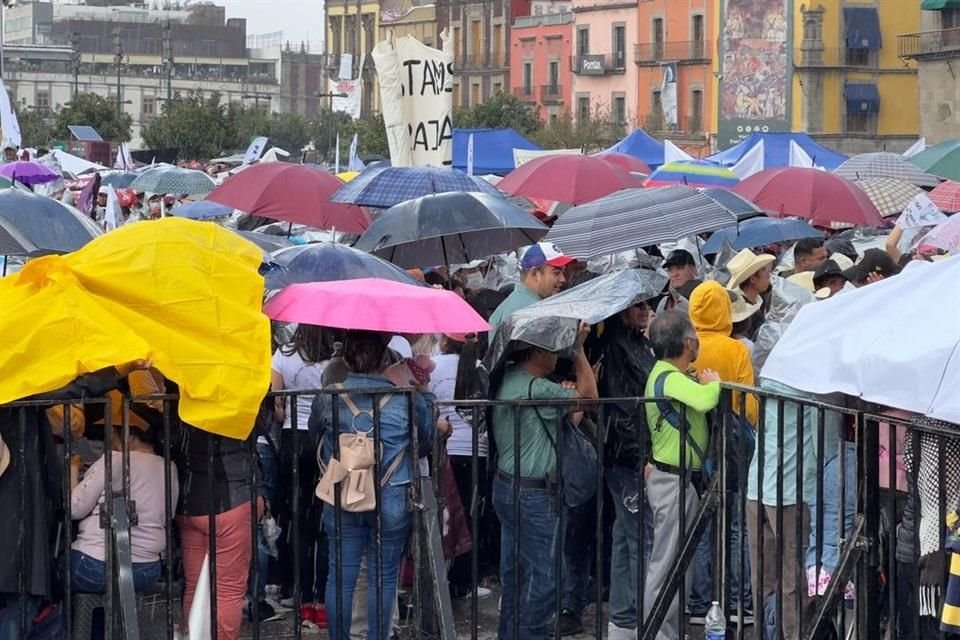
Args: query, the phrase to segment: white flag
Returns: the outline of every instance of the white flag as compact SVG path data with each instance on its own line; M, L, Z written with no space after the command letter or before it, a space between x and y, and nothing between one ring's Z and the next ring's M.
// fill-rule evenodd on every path
M18 148L22 146L22 137L20 128L16 114L12 107L9 94L2 80L0 80L0 129L2 127L3 141L14 144Z
M118 148L116 161L115 162L114 168L126 171L131 171L134 169L135 165L127 143L121 143Z
M334 173L339 175L340 171L340 144L339 131L336 136L335 163L335 169Z
M468 138L467 152L466 169L466 173L471 176L474 175L474 134L470 134Z
M268 142L268 138L260 136L254 139L248 147L245 153L242 165L251 164L259 160Z
M731 171L741 180L764 170L764 155L765 149L764 140L761 138L748 152L743 155L736 165L731 167Z
M675 144L668 140L664 140L664 164L676 161L687 161L694 160L694 158L678 147Z
M123 223L122 209L119 203L116 191L112 186L107 186L107 203L105 208L104 221L104 228L106 232L120 227Z
M794 140L791 139L789 149L789 166L794 167L813 168L813 161L803 148L798 145Z
M925 150L926 146L925 137L921 137L906 150L904 151L902 155L907 158L911 157Z
M364 163L358 158L358 134L355 133L351 142L349 151L348 170L351 171L362 171L365 167Z

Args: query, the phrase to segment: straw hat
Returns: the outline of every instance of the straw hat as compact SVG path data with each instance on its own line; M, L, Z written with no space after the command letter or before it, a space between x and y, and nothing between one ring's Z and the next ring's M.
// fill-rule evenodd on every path
M777 259L769 254L763 254L759 255L755 254L749 249L743 249L727 262L726 268L732 276L726 286L731 289L735 288L747 280L761 269L773 263Z
M762 303L751 304L739 291L729 290L733 299L731 306L732 323L738 323L743 321L754 315L761 308Z
M8 467L10 462L10 453L9 448L0 436L0 476L2 476Z
M829 297L832 291L827 287L817 289L814 284L814 272L810 271L805 271L789 276L786 280L801 287L810 292L818 299L824 299Z

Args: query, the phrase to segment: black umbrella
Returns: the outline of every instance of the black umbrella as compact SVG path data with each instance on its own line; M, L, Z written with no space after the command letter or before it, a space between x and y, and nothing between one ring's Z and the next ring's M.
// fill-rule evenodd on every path
M422 283L394 264L363 251L333 242L323 242L314 244L293 247L279 251L272 257L273 267L265 273L266 287L270 290L282 289L290 284L373 278L390 280L423 287Z
M505 199L476 192L450 192L424 196L395 205L377 217L356 243L355 248L375 254L405 268L424 267L465 263L535 243L547 233L549 228L528 213Z
M34 257L50 254L68 253L77 250L103 232L94 222L75 209L49 197L15 189L0 190L0 254Z

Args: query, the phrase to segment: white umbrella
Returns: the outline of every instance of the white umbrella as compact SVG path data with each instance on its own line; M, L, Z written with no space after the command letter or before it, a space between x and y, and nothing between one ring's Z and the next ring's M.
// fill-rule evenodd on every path
M919 413L942 420L960 424L960 323L957 311L960 306L960 257L932 263L914 262L899 275L804 307L773 349L761 372L762 376L804 391L821 394L841 392L883 405Z

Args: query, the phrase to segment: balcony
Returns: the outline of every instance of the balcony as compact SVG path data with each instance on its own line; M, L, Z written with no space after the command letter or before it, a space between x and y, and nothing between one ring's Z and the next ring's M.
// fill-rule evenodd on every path
M520 87L515 87L511 90L514 96L524 102L531 103L536 103L536 87L532 86L522 86Z
M843 47L822 47L818 41L809 41L809 45L793 50L793 65L795 69L821 70L856 70L860 69L868 71L878 68L879 63L879 50L855 49Z
M504 52L494 52L487 54L484 53L454 56L454 67L455 73L459 70L488 70L506 67L506 61Z
M557 84L540 85L540 102L543 104L561 104L563 101L562 97L563 93L563 89L561 85Z
M625 52L610 54L585 54L577 56L571 56L571 68L574 73L580 75L592 75L625 74L626 58Z
M642 43L634 45L634 60L637 65L644 66L655 66L665 61L676 61L682 64L705 64L710 62L711 54L704 41L687 41L685 42L664 42Z
M703 120L701 116L678 115L677 127L668 126L662 113L658 112L651 112L653 113L639 116L639 122L644 130L654 135L664 135L668 134L675 135L697 136L703 134Z
M960 27L952 27L933 31L903 34L898 36L898 56L903 59L926 60L955 58L960 57Z

